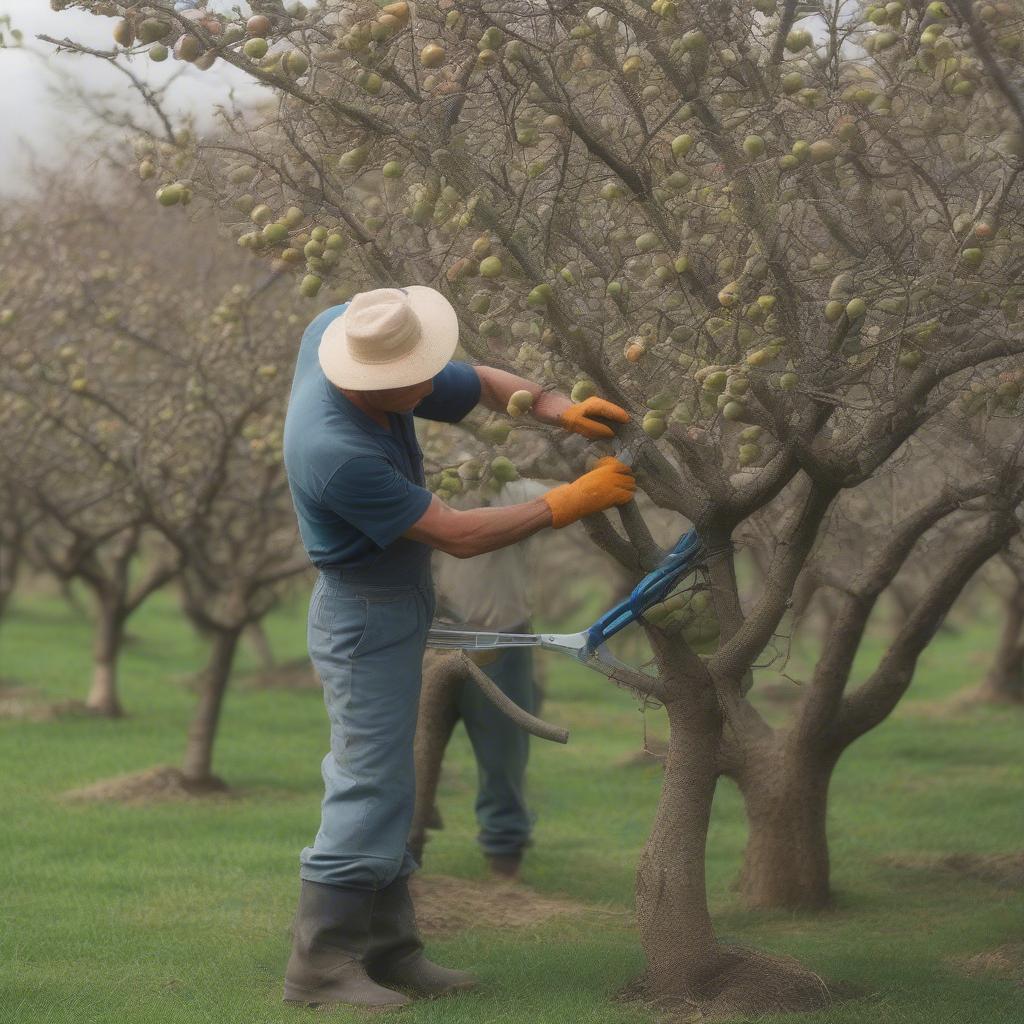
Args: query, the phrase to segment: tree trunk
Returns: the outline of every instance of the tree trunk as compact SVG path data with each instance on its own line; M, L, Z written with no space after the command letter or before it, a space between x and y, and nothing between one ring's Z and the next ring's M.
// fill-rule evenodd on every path
M118 694L117 679L118 660L123 640L126 617L123 603L118 600L99 596L97 600L97 617L94 644L94 666L92 683L86 702L88 708L103 716L114 718L124 715Z
M754 756L738 782L744 797L749 830L739 884L745 902L751 908L774 909L820 909L830 903L829 856L826 823L828 791L833 764L820 757L812 757L785 744L784 736L782 744L770 744L761 756Z
M718 773L720 726L715 713L696 714L674 702L665 704L671 729L661 793L653 828L640 860L636 881L636 908L641 941L647 964L643 981L645 994L652 998L680 998L699 993L722 963L722 952L713 929L707 903L705 875L706 839Z
M1006 602L1006 610L1002 633L996 655L987 677L978 690L979 699L1000 703L1024 704L1024 586L1016 582L1013 592Z
M223 785L212 774L212 753L221 709L241 631L235 630L219 630L214 633L210 656L201 677L202 682L199 703L189 729L183 765L183 775L188 782L204 785Z
M409 849L416 860L422 863L428 828L440 828L440 820L436 807L436 797L444 754L458 718L454 697L456 688L466 681L459 657L427 651L425 659L415 741L416 791L415 807L409 837Z

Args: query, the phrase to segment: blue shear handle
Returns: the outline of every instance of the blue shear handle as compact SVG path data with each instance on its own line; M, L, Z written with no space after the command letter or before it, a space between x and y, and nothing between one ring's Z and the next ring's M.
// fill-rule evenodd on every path
M627 598L602 615L587 631L587 649L591 651L641 616L645 610L664 599L682 575L691 568L701 554L700 541L695 529L684 534L661 564L642 579Z

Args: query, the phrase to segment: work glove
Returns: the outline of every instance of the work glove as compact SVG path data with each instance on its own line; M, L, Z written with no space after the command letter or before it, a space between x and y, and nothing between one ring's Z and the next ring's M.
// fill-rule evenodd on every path
M593 417L599 417L619 423L626 423L630 418L628 412L616 405L598 397L594 396L572 406L559 416L559 424L566 430L577 433L591 440L609 439L614 436L613 428Z
M636 487L635 480L629 467L614 457L605 457L599 461L594 469L572 482L552 489L542 496L552 512L552 524L554 528L561 528L593 513L627 503L633 499Z

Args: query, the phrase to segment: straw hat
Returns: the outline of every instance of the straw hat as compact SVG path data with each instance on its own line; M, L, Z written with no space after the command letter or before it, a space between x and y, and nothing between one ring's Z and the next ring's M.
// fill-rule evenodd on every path
M405 288L381 288L359 293L354 296L343 313L330 322L324 332L319 348L319 362L328 380L339 387L354 390L381 390L419 384L435 376L450 360L457 346L459 329L456 311L441 293L429 287L412 285Z

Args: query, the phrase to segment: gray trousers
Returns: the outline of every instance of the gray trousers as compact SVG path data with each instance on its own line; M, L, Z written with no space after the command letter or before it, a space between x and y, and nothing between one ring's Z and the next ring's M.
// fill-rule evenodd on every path
M435 601L428 577L407 585L379 586L361 582L352 573L321 573L314 588L308 619L309 656L322 681L331 732L331 748L320 766L325 787L320 827L312 846L301 851L301 878L326 884L372 889L382 888L418 867L406 847L415 801L414 744L426 633L433 618Z
M479 829L478 840L484 852L490 854L514 854L529 844L533 821L525 801L525 777L529 748L529 736L488 700L474 683L468 681L457 693L457 706L473 748L478 769L478 788L475 809ZM500 652L495 659L481 667L503 692L528 712L536 709L536 690L532 667L532 652L526 648L512 648Z

